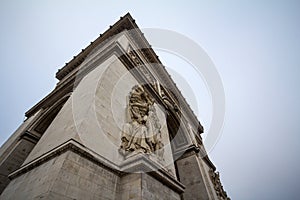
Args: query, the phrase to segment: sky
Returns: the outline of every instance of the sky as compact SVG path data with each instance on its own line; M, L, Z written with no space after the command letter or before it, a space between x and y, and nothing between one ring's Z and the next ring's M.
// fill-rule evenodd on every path
M154 28L171 30L186 36L202 47L213 62L222 80L226 99L226 111L222 132L214 148L209 151L209 156L219 171L223 185L231 199L258 200L300 199L300 156L298 155L300 142L299 129L300 109L299 80L300 70L300 3L296 1L233 1L229 0L213 1L99 1L86 0L68 1L32 1L0 0L0 58L1 79L0 90L1 94L0 105L0 145L4 142L24 120L24 113L55 88L55 73L99 35L129 11L140 28ZM205 129L209 130L212 114L212 106L210 93L203 78L182 67L188 65L181 59L172 54L156 50L161 60L168 68L172 76L181 75L195 95L188 100ZM184 85L179 81L178 86L185 95Z

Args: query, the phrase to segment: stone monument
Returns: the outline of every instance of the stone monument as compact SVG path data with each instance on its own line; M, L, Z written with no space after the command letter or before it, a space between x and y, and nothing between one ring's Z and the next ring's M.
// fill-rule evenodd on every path
M202 141L201 135L203 128L142 33L129 13L128 13L84 49L56 73L56 77L59 81L53 91L25 113L26 119L0 149L0 199L38 199L108 199L112 200L145 199L182 199L186 200L197 199L229 199L220 182L219 174L206 154Z

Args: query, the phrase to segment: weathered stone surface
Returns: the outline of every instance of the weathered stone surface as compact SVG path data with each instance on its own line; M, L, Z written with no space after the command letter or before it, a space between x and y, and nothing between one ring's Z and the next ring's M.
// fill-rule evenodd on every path
M203 130L174 83L164 68L153 64L161 64L153 50L139 30L127 31L137 27L129 13L112 27L56 74L60 81L54 91L26 113L29 118L3 146L0 150L0 188L5 189L0 198L5 199L105 199L110 200L127 199L164 199L168 200L215 199L225 196L225 191L219 189L219 181L217 177L210 178L208 171L214 171L215 168L208 158L202 159L197 152L204 149L200 135ZM138 142L131 143L135 137L125 137L131 146L123 148L121 144L124 125L131 124L135 121L139 121L139 127L143 127L145 134L153 132L162 137L158 139L153 137L151 142L146 137L150 151L141 151L143 146ZM154 101L146 107L131 99L132 111L138 107L140 113L147 112L142 115L143 120L136 120L140 117L128 119L128 109L131 96L130 92L135 85L144 85L144 90ZM37 133L41 132L35 143L30 144L22 139L22 135L27 132ZM39 112L51 118L46 123L39 118ZM6 188L9 172L12 180ZM174 165L174 158L183 155ZM52 107L56 112L46 114ZM155 151L162 150L160 143L163 147L163 151L156 154Z
M14 199L27 200L36 198L38 196L44 195L50 191L53 184L63 164L66 154L56 157L26 173L13 179L3 192L0 199Z
M111 200L122 199L180 199L180 195L157 179L152 177L146 173L118 174L82 156L71 151L68 151L56 157L55 157L41 165L15 178L2 194L1 199L39 199L109 199Z
M120 185L120 194L119 199L122 200L132 199L141 200L178 200L180 199L180 195L156 179L150 176L149 174L145 173L133 173L135 174L130 174L125 176L121 178Z
M69 151L55 158L18 177L11 182L10 186L4 192L1 197L1 199L32 199L36 198L47 199L56 199L54 198L64 199L116 199L119 177L113 173L78 155L73 152Z
M205 184L204 176L203 171L200 164L201 161L197 154L192 154L192 155L176 161L179 174L180 181L184 184L186 188L184 193L183 196L184 199L192 200L196 200L200 199L207 200L211 199L210 195Z
M142 199L153 200L151 199L160 200L160 199L167 200L180 200L180 195L164 185L164 184L158 181L149 175L147 174L142 174Z
M26 138L26 132L32 125L39 116L40 115L40 111L26 120L24 122L15 132L3 145L0 149L0 195L2 192L9 183L10 181L8 177L9 174L14 171L18 169L23 163L29 154L31 152L37 141Z

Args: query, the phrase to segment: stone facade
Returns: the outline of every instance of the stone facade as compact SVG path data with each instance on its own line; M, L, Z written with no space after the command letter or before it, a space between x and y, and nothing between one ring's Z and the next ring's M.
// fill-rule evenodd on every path
M131 16L127 14L56 73L59 81L55 89L47 96L26 113L27 119L21 126L0 149L0 168L1 172L0 183L1 199L138 199L228 199L227 195L220 183L219 174L215 172L215 167L206 155L201 136L203 128L143 35L138 28Z

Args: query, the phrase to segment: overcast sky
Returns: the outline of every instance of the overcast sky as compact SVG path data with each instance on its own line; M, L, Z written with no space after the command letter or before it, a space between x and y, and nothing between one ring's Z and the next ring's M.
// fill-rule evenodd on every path
M299 104L300 66L300 4L296 1L139 1L135 0L111 1L54 1L30 1L0 0L0 50L1 82L0 89L1 95L0 104L1 108L0 119L0 145L4 142L23 121L24 113L51 91L57 82L55 75L56 71L77 54L123 15L129 11L140 28L159 28L173 30L186 36L199 44L212 59L222 79L226 97L226 115L222 134L214 149L209 152L212 161L220 172L223 185L229 196L233 199L251 200L256 199L300 199L300 164L299 147L300 139L299 132L300 108ZM209 94L200 76L196 83L187 81L196 95L196 107L191 99L188 99L205 129L209 128L212 109ZM184 65L180 59L166 53L157 51L164 64L174 65L175 69ZM179 83L179 88L185 88ZM200 90L196 85L201 85Z

